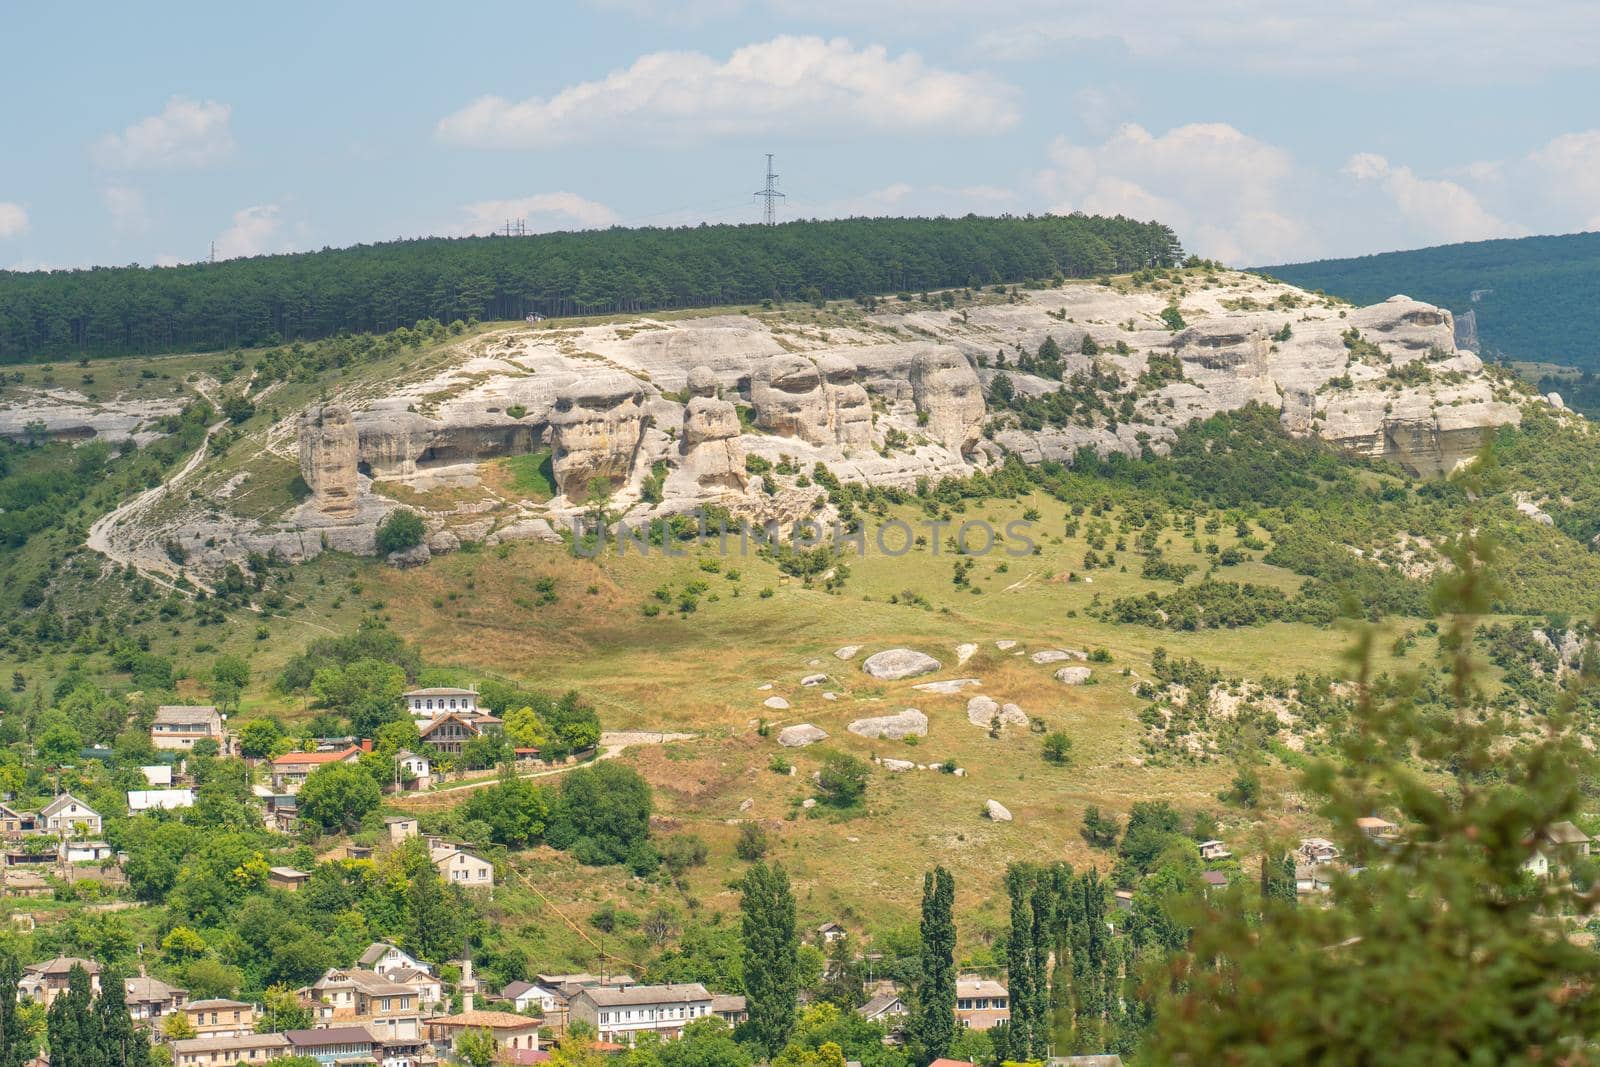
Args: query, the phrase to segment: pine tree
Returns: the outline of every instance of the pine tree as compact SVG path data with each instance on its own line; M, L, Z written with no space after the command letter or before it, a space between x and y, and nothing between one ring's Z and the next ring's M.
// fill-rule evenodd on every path
M148 1038L134 1029L125 1001L125 985L122 975L108 971L102 974L102 990L95 1003L95 1011L97 1032L106 1067L151 1067L151 1048Z
M18 1008L18 988L22 975L19 963L14 954L0 954L0 1067L23 1067L33 1055L33 1039L26 1029Z
M956 982L954 958L957 931L953 919L954 877L941 865L925 875L922 904L920 968L912 1024L916 1055L922 1063L946 1056L955 1035Z
M749 1018L748 1033L768 1057L782 1051L794 1027L798 986L798 939L796 931L795 905L787 875L781 865L758 862L749 868L742 882L742 919L744 982Z

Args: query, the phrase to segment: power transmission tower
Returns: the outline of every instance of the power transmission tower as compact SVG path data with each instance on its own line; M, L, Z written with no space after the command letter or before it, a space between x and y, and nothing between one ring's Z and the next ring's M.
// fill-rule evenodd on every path
M210 249L208 258L208 262L214 264L216 261L216 254L215 243L213 240L210 244Z
M756 197L764 199L763 218L763 224L769 226L776 225L776 199L785 198L785 193L777 191L776 184L778 176L773 170L773 154L768 153L766 157L767 161L766 176L764 189L753 194Z

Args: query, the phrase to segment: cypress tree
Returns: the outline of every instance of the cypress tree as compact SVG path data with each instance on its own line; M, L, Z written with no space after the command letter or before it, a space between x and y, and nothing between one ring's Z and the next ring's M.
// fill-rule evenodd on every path
M98 1031L99 1021L93 1011L91 980L86 970L76 963L69 973L68 989L57 997L50 1007L47 1016L47 1035L52 1067L106 1067Z
M1023 865L1013 865L1007 870L1006 881L1010 904L1010 926L1007 945L1007 975L1011 1015L1007 1038L1007 1059L1025 1060L1035 1057L1034 1039L1038 1021L1035 1016L1039 1003L1034 987L1033 909L1031 899L1031 878Z
M1048 1051L1050 1038L1051 1002L1049 983L1049 961L1054 947L1053 924L1054 905L1050 879L1046 877L1037 877L1030 895L1030 909L1032 913L1032 948L1030 962L1032 973L1030 984L1034 1004L1030 1016L1032 1028L1031 1046L1036 1056L1042 1056Z
M18 988L22 975L19 963L15 956L8 953L0 956L0 1067L23 1067L32 1056L33 1044L31 1037L26 1030L18 1009Z
M915 1012L913 1026L917 1058L924 1063L946 1056L955 1034L956 980L954 957L956 930L953 918L953 877L944 867L938 866L925 875L921 922L920 976L915 992Z
M102 990L95 1003L96 1024L106 1067L151 1067L151 1048L148 1038L134 1029L125 1001L125 986L122 975L108 971L102 974Z
M787 875L781 865L758 862L748 869L742 883L742 918L744 981L748 1013L748 1033L769 1058L783 1049L794 1027L798 986L798 941L795 922L795 905Z

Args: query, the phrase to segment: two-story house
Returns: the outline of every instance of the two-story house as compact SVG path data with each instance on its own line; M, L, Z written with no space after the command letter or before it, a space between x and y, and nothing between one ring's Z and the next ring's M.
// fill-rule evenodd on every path
M955 1015L959 1024L974 1030L988 1030L1002 1022L1008 1022L1010 1018L1009 995L1006 987L993 980L974 977L962 977L957 980Z
M476 714L478 694L475 690L449 687L435 687L412 690L402 694L409 713L419 726L445 713L460 711Z
M142 974L125 980L125 1001L131 1019L137 1023L153 1023L173 1014L187 1002L188 990L173 986L158 979Z
M470 1030L484 1030L490 1033L503 1053L518 1051L538 1052L539 1048L539 1031L542 1020L508 1012L488 1010L466 1010L459 1014L430 1019L427 1024L429 1037L436 1049L443 1052L453 1047L456 1039L464 1032Z
M254 1033L255 1010L252 1004L225 998L210 998L187 1003L180 1008L199 1038L230 1037Z
M468 742L486 733L499 732L503 727L503 720L491 715L449 712L428 722L419 728L419 736L422 743L445 753L459 754Z
M68 837L98 837L103 831L103 823L101 815L85 803L69 793L62 793L41 809L39 815L43 830L48 833Z
M74 957L57 957L46 961L27 965L18 987L19 995L48 1008L61 995L68 990L70 973L74 966L81 966L89 975L91 990L94 994L99 995L101 967L96 961Z
M417 1040L423 1037L421 1008L417 991L371 969L334 969L328 971L309 990L316 1003L315 1014L320 1025L360 1024L372 1036L380 1041L399 1040Z
M441 878L453 884L466 888L492 888L494 884L494 869L492 863L452 845L441 845L430 849L431 859Z
M36 813L22 811L0 803L0 837L13 838L37 832L38 826L38 817Z
M578 990L568 1003L569 1021L581 1021L593 1028L601 1040L629 1044L637 1034L653 1033L672 1038L679 1036L687 1023L713 1015L713 995L700 983L644 985L625 987L585 987Z
M209 706L159 706L150 729L150 742L157 750L190 751L196 742L203 739L215 740L220 751L225 751L226 741L223 718L216 707Z
M273 789L279 793L294 794L311 774L322 767L336 763L353 763L359 761L362 751L360 747L354 745L330 751L288 753L271 760L271 781Z
M357 1062L372 1063L381 1049L378 1041L362 1026L343 1026L287 1031L282 1035L289 1044L288 1054L313 1057L324 1067L332 1067L336 1064Z
M172 1067L234 1067L239 1064L264 1064L291 1054L292 1050L282 1034L247 1034L222 1037L205 1037L173 1041L170 1046Z

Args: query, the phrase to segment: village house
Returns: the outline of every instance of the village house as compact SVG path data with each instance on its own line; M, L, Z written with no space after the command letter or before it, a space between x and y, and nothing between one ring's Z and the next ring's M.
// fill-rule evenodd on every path
M857 1014L869 1022L884 1024L892 1032L898 1030L904 1018L909 1017L909 1011L903 999L897 992L885 991L873 996L865 1003L856 1009Z
M130 813L136 814L147 810L178 810L192 807L195 799L193 790L186 788L172 788L168 789L136 790L127 792L127 800Z
M419 728L419 736L422 744L430 746L444 753L459 754L468 742L486 733L499 732L504 722L493 715L481 714L446 713L440 717L432 720Z
M1214 891L1225 890L1230 882L1226 872L1218 871L1204 871L1201 876L1203 885L1207 895Z
M1203 861L1216 861L1231 858L1231 852L1226 848L1225 843L1220 840L1209 840L1201 842L1198 846L1200 857Z
M514 1011L521 1013L536 1013L548 1017L564 1013L566 1000L559 988L548 988L537 982L518 980L507 983L497 999L510 1005Z
M335 763L353 763L359 760L363 750L358 746L353 745L330 751L288 753L271 760L271 781L273 789L281 793L297 793L299 788L312 773L324 766Z
M291 892L299 891L310 879L309 873L293 868L284 866L276 866L269 868L267 882L269 886Z
M419 825L417 819L413 817L398 816L384 817L384 823L390 839L391 844L400 844L410 838L418 836L419 832Z
M994 980L970 977L958 978L956 985L956 1017L959 1024L973 1030L987 1030L1010 1019L1009 996L1007 988Z
M154 789L171 787L174 780L173 767L169 764L162 763L160 764L144 765L139 768L149 787Z
M431 783L431 761L425 756L407 750L403 750L395 755L401 782L416 790L427 789Z
M1300 863L1296 865L1295 872L1297 896L1319 896L1331 892L1333 880L1338 868L1329 863L1317 864Z
M187 1003L180 1008L199 1038L222 1038L253 1034L255 1022L255 1010L252 1004L225 998L212 998Z
M844 939L848 936L848 931L840 924L833 921L822 923L816 930L816 935L819 941L824 945L830 944L836 941Z
M221 752L226 752L226 741L223 718L214 706L159 706L157 710L149 733L151 745L158 750L179 751L190 751L196 742L205 739L215 740Z
M728 994L715 994L712 1003L712 1013L727 1022L730 1027L734 1027L748 1020L747 1000L744 996Z
M64 836L97 836L104 831L101 815L86 804L69 793L59 795L40 811L39 816L44 832Z
M38 827L38 817L35 813L21 811L0 803L0 836L12 838L36 832Z
M440 1052L452 1048L459 1035L468 1030L485 1030L491 1034L502 1053L518 1051L539 1052L539 1030L543 1020L501 1011L468 1009L458 1014L430 1019L427 1024L429 1038Z
M187 1002L188 990L172 986L160 980L142 974L125 980L125 1000L130 1017L135 1023L151 1023L173 1014Z
M1398 829L1397 825L1387 820L1377 817L1361 817L1356 820L1356 827L1370 839L1380 842L1392 841L1398 837Z
M1565 864L1570 864L1576 859L1590 855L1591 845L1591 838L1568 820L1552 823L1542 834L1543 841L1555 854L1554 858Z
M443 713L458 711L476 713L478 693L474 690L446 687L435 687L408 691L402 695L412 718L420 724L434 719Z
M109 842L97 841L67 841L62 843L60 857L66 863L78 863L101 862L111 858L115 854Z
M286 1038L280 1034L260 1034L248 1033L234 1036L194 1038L174 1041L170 1046L173 1067L232 1067L237 1064L264 1064L287 1055L292 1051Z
M101 966L96 961L73 957L57 957L43 962L27 965L18 987L19 995L48 1008L63 993L68 989L70 972L74 966L81 966L88 973L92 992L99 995Z
M368 1033L380 1040L417 1040L422 1037L421 1008L417 991L375 971L363 969L335 969L328 970L308 991L316 1002L315 1013L321 1025L353 1023L363 1025Z
M1299 861L1313 866L1337 862L1341 857L1343 852L1328 839L1317 837L1303 838L1297 851Z
M358 967L389 977L398 971L432 971L429 967L408 953L392 944L384 942L374 942L361 954L357 961Z
M379 1044L369 1032L360 1026L340 1026L325 1028L286 1031L282 1036L288 1041L290 1054L313 1057L324 1067L342 1063L372 1063Z
M467 888L491 888L495 885L493 864L488 861L452 845L443 845L430 848L431 861L442 878L451 883Z
M687 1023L713 1015L713 995L700 983L631 986L626 988L583 987L568 1001L569 1021L581 1021L593 1028L601 1040L629 1044L638 1034L653 1033L676 1038Z

